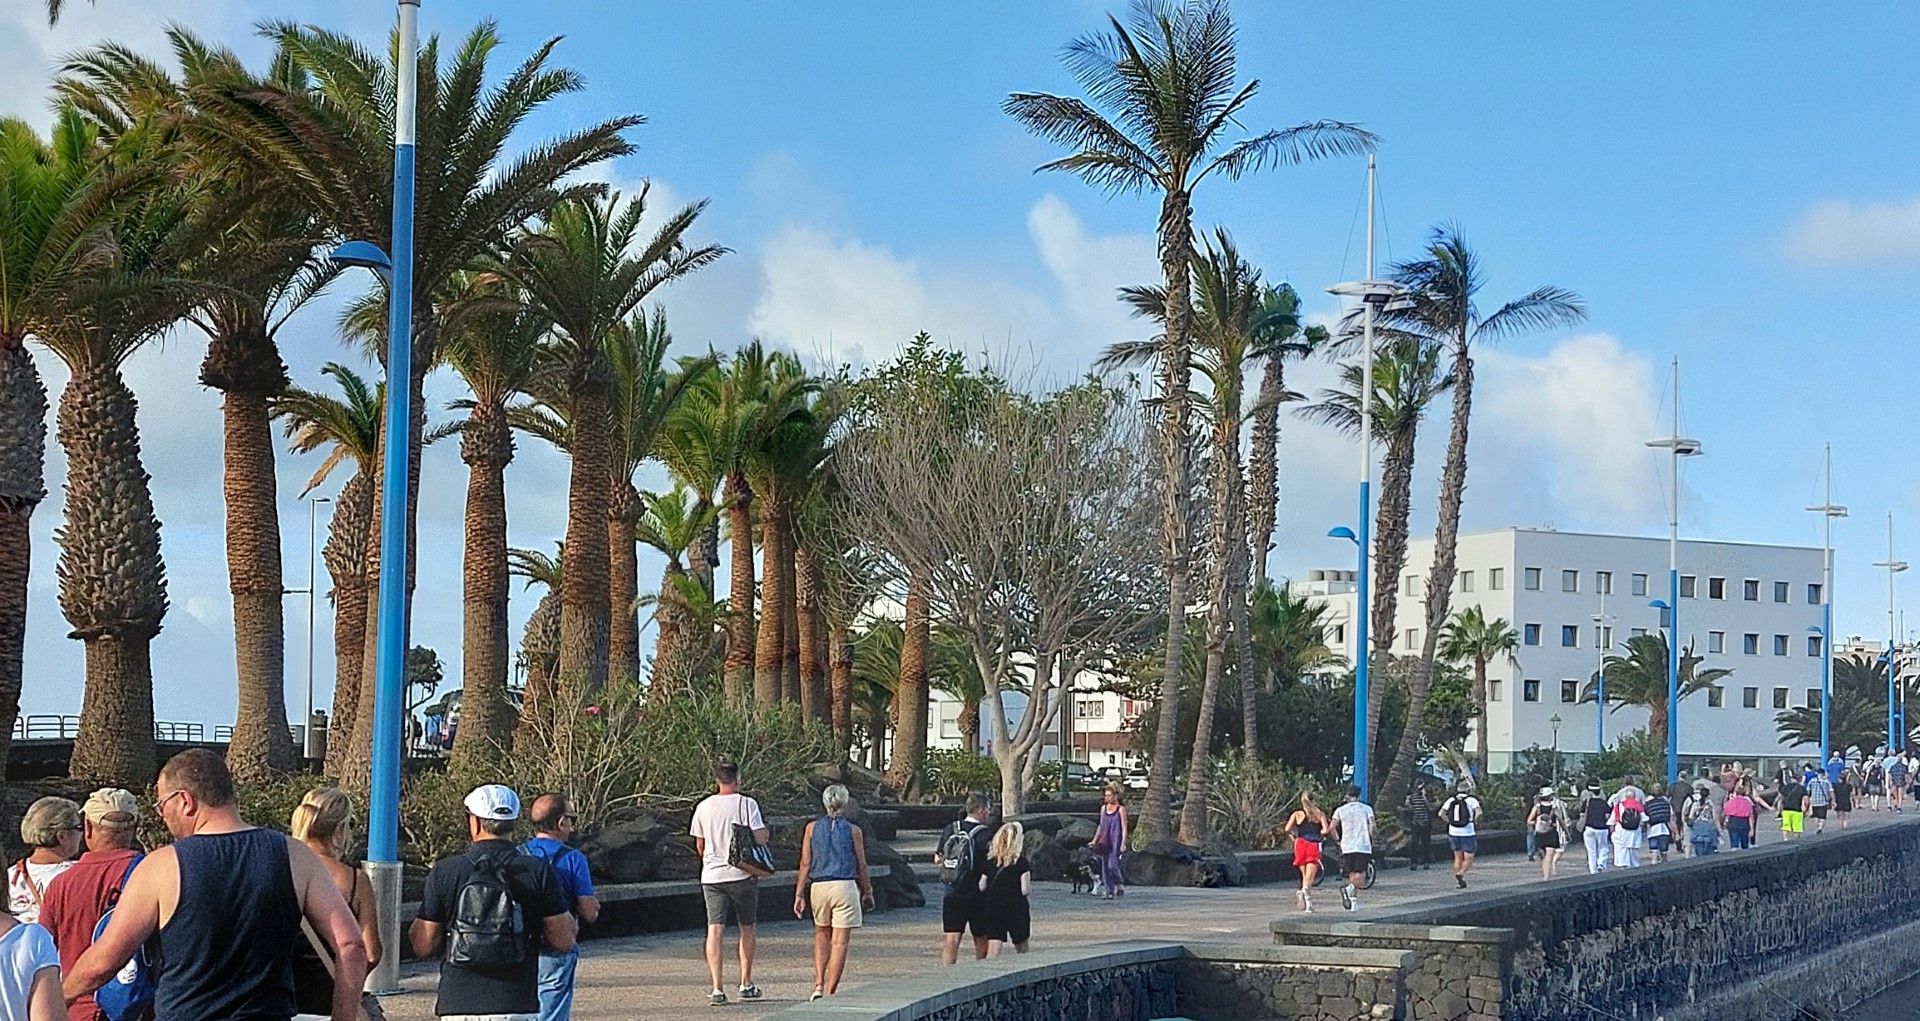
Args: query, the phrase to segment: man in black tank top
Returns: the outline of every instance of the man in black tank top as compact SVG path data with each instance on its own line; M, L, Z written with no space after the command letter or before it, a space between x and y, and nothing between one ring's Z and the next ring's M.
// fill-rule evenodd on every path
M234 805L232 780L223 760L210 750L193 749L176 756L160 771L154 808L176 841L147 855L129 878L109 925L65 978L62 989L69 1002L102 986L158 933L156 1021L221 1021L225 1019L290 1019L295 1012L291 961L303 918L324 941L336 962L333 1015L337 1021L356 1018L368 962L358 925L312 850L278 832L247 826Z

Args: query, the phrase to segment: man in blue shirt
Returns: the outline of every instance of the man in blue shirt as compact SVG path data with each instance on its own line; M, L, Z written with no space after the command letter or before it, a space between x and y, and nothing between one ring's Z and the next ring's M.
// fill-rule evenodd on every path
M521 845L522 852L551 862L562 896L580 925L592 924L601 911L585 854L568 845L576 826L576 817L569 799L561 793L546 793L534 799L531 815L536 834ZM564 953L541 948L538 985L541 1021L568 1021L571 1015L574 981L578 960L578 943Z
M1830 784L1838 784L1846 768L1846 763L1840 751L1835 749L1825 765L1825 770Z

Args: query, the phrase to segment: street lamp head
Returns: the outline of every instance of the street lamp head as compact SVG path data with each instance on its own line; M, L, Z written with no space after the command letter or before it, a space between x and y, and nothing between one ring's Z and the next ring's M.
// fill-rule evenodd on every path
M1562 718L1556 713L1550 716L1549 721L1550 725L1556 728L1560 726L1564 722Z
M1391 304L1397 300L1405 300L1410 292L1405 286L1391 281L1375 280L1341 282L1327 288L1328 292L1343 297L1357 298L1363 302L1382 308L1392 308Z
M391 271L391 262L386 253L374 243L362 240L353 240L338 246L330 255L330 261L346 266L355 266L370 269L381 275L382 279L387 279Z
M1849 516L1848 508L1843 505L1828 505L1812 506L1805 508L1809 512L1821 513L1830 518L1844 518Z
M1358 538L1353 529L1347 526L1336 526L1328 531L1327 536L1333 538L1345 539L1358 544Z
M1668 603L1664 600L1655 599L1648 602L1649 607L1664 611L1671 609Z

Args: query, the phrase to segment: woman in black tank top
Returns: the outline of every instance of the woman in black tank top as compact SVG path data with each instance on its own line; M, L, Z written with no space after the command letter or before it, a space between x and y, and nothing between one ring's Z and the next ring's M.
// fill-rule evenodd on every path
M1289 816L1286 826L1294 841L1294 865L1299 871L1301 885L1295 897L1300 911L1311 913L1312 907L1309 891L1317 880L1322 867L1321 846L1327 823L1327 816L1317 805L1311 793L1304 790L1300 796L1300 808Z

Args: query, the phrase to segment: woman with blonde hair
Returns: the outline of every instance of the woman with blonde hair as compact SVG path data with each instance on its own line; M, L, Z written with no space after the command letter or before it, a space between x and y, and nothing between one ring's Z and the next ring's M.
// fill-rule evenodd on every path
M796 919L811 910L814 917L814 986L810 1000L836 994L842 979L853 930L863 925L864 913L875 905L862 829L843 817L851 799L847 787L836 783L823 790L822 803L826 814L807 823L802 837L794 906Z
M979 881L979 888L985 895L983 910L989 959L998 956L1003 944L1011 942L1017 953L1028 953L1031 928L1030 896L1032 879L1030 862L1024 855L1024 827L1017 821L1006 821L992 838L987 867Z
M370 967L383 957L373 890L360 871L341 860L351 846L352 802L337 788L326 787L310 789L292 813L290 821L291 835L317 853L335 887L342 893L361 929ZM332 962L322 959L322 946L309 938L297 941L294 964L296 1000L300 1013L332 1016Z
M1129 821L1126 809L1122 802L1123 788L1115 782L1104 789L1097 830L1089 848L1099 861L1101 896L1107 900L1124 894L1124 877L1121 865L1122 855L1128 841Z
M1300 911L1312 913L1310 891L1322 870L1322 841L1328 825L1328 817L1318 806L1310 791L1302 790L1299 799L1300 807L1289 816L1285 827L1294 840L1294 865L1300 874L1300 887L1296 894L1296 901Z
M21 922L34 923L39 920L42 902L48 886L56 876L70 868L81 851L83 825L80 805L65 798L49 796L36 800L23 816L20 827L21 839L32 852L8 869L8 912Z

